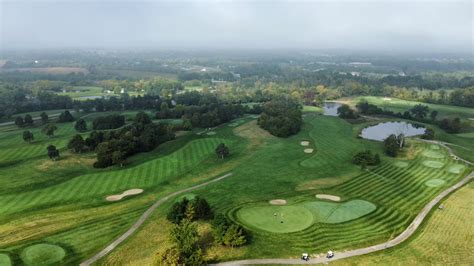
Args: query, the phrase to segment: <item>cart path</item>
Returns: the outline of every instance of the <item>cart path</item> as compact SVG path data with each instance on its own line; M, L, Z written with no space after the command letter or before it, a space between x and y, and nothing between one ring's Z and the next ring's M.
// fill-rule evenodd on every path
M452 192L466 184L474 178L474 171L473 171L459 182L445 190L427 204L408 227L408 228L395 238L387 242L380 244L350 251L340 252L335 251L335 255L332 259L328 259L324 256L312 258L307 262L300 259L254 259L234 261L224 262L216 265L234 265L257 264L308 264L327 263L331 261L362 255L394 247L407 239L414 233L431 210L444 198Z
M100 259L105 256L109 253L129 237L140 227L153 212L157 208L169 199L182 193L191 191L208 185L212 183L217 182L232 175L232 173L227 173L227 174L200 184L184 189L174 192L162 198L157 201L144 212L141 216L125 233L120 236L98 253L80 264L82 266L87 266L98 261Z
M451 156L455 156L461 161L465 163L470 165L474 165L474 163L464 159L460 157L453 152L452 148L447 145L449 145L460 146L451 143L434 140L429 140L419 139L422 141L428 143L436 144L446 148Z

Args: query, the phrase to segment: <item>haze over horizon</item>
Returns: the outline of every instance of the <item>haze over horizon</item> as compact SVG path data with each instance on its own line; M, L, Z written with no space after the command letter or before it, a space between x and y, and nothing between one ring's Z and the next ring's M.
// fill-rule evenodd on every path
M175 49L333 49L392 52L473 53L473 5L471 1L445 1L441 2L423 1L408 2L384 1L278 1L274 2L264 1L138 1L83 1L79 2L62 0L50 1L34 1L30 0L10 1L1 0L0 5L0 49L84 48L117 48L121 49L142 48Z

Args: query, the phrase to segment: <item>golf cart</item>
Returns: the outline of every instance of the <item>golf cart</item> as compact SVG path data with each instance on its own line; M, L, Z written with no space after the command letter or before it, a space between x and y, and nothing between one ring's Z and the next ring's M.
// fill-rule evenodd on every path
M301 259L307 261L309 260L309 254L307 253L303 253Z
M332 251L328 251L327 254L326 258L327 257L329 259L334 257L334 252Z

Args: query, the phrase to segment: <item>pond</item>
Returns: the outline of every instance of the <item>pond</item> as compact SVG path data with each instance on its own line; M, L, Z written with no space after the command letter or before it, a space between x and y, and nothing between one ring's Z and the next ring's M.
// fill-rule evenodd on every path
M403 133L407 137L424 134L425 132L425 128L420 126L405 122L386 122L375 125L363 129L360 136L365 139L375 140L382 141L392 134L398 135Z
M323 107L324 113L324 115L331 116L338 116L337 111L337 110L341 105L340 103L334 102L325 102Z

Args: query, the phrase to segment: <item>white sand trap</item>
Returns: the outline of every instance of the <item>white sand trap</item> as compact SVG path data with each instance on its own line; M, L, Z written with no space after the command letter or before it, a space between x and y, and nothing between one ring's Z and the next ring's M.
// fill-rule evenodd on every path
M304 149L304 153L309 153L307 154L313 153L313 149L307 148L309 149Z
M207 135L214 135L217 133L213 131L210 131L205 134Z
M321 199L325 199L333 201L340 201L340 197L338 196L331 195L325 194L316 194L316 198Z
M388 97L384 97L383 100L386 101L391 101L392 99Z
M143 189L131 189L123 192L122 194L114 195L107 196L106 199L108 201L118 201L127 196L135 195L139 194L143 192Z
M300 142L301 146L308 146L309 145L309 141L302 141Z
M286 205L287 203L287 201L282 199L275 199L268 202L272 205Z

